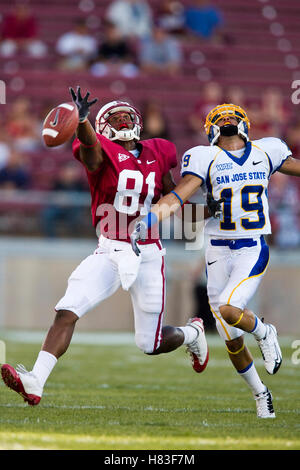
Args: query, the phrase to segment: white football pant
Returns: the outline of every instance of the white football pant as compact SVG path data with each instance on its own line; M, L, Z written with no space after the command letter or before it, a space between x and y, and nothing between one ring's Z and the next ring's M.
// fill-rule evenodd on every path
M211 310L216 320L216 326L220 335L225 341L229 341L243 335L244 331L238 328L228 325L220 314L219 307L223 305L230 305L239 308L243 311L254 294L266 271L269 260L269 249L262 236L246 240L253 240L254 246L247 246L240 248L244 241L238 239L231 241L229 246L229 240L226 241L228 245L213 246L211 242L221 243L222 240L214 238L208 241L208 246L206 250L207 284L207 291Z
M124 274L134 275L132 271L136 270L134 282L126 286L130 293L132 301L134 314L135 340L138 347L146 353L151 353L159 347L161 340L161 333L165 300L165 277L164 256L165 252L160 242L145 245L139 244L141 255L137 258L128 242L109 240L101 235L97 250L81 262L79 266L74 270L69 278L66 293L56 306L55 311L68 310L80 317L116 292L120 286L127 282L128 277L124 279ZM122 305L120 311L115 313L117 324L118 315L122 315ZM127 272L123 272L126 265L128 266ZM140 259L137 266L136 258ZM130 266L132 260L134 265Z

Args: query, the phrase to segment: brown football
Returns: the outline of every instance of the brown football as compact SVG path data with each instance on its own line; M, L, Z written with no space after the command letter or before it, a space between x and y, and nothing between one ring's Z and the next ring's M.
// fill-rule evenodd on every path
M50 111L46 117L43 126L42 134L45 144L49 147L53 147L61 145L68 141L72 137L75 132L79 122L79 118L78 109L76 105L72 102L67 102L59 105Z

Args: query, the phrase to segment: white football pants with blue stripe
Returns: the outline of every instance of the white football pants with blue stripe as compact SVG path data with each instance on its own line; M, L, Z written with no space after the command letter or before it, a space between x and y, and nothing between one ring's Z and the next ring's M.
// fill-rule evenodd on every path
M226 341L232 340L244 334L243 330L229 325L222 317L219 310L220 306L225 305L230 305L241 309L242 310L246 307L257 289L266 271L269 260L269 248L263 237L258 236L250 239L219 239L212 237L208 242L208 246L206 251L207 283L207 291L211 310L216 320L216 327L221 337Z

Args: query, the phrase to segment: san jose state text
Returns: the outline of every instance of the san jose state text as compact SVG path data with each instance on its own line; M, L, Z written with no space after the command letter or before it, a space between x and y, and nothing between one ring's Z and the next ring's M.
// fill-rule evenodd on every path
M267 179L267 177L266 172L260 171L253 171L255 172L251 172L247 173L245 172L239 173L235 173L232 175L227 175L217 176L216 179L216 183L219 184L226 184L232 182L242 181L259 180L263 180Z

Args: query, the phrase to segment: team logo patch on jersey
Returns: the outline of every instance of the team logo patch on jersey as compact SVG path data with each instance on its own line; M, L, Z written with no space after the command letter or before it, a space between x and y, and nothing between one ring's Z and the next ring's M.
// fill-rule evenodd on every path
M233 168L233 164L232 162L228 162L228 163L217 164L216 167L217 171L219 171L228 170Z
M125 161L126 160L130 158L130 156L128 155L123 154L119 153L118 154L118 158L119 162Z

